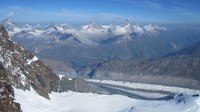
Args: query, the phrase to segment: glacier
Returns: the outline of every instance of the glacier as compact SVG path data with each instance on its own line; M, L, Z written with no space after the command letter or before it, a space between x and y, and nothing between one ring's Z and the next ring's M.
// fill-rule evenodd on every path
M200 112L200 99L198 94L191 95L187 94L178 94L172 95L156 100L141 100L130 98L126 96L118 95L104 95L89 93L81 93L69 91L68 92L58 93L52 92L50 95L50 100L38 95L31 87L30 91L27 91L29 90L24 91L20 89L15 89L15 95L16 101L20 103L22 108L23 112Z

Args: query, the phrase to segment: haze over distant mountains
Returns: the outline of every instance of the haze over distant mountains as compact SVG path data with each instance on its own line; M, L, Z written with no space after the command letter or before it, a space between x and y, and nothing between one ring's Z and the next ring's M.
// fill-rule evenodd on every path
M6 28L12 39L19 42L36 54L42 58L54 60L58 60L63 62L72 68L77 70L91 62L99 60L106 60L110 58L129 59L139 58L144 57L158 57L166 55L169 53L174 52L180 49L188 46L200 40L199 33L200 35L199 28L200 27L194 26L195 27L182 25L178 26L168 26L148 25L139 25L132 22L128 19L124 21L121 25L101 25L91 22L85 25L77 27L74 27L67 24L58 24L52 23L47 26L38 25L34 26L31 26L27 24L19 26L14 23L11 19L7 19L1 22Z
M11 19L7 19L1 22L6 28L11 36L11 39L19 42L33 52L55 71L55 72L60 73L67 75L71 77L78 77L103 78L107 79L109 77L118 80L125 80L129 78L122 76L115 77L109 76L105 77L101 73L99 77L96 74L99 64L104 62L108 63L112 62L111 65L116 62L111 60L122 60L121 62L115 64L114 68L120 66L120 63L127 62L125 60L131 60L139 58L157 58L166 56L171 53L179 50L200 41L200 27L193 25L170 25L166 26L152 25L139 25L134 23L127 19L120 25L102 25L91 22L85 25L81 26L74 27L67 24L60 24L52 23L46 26L39 25L33 26L27 24L18 26ZM153 65L147 63L157 63L157 60L154 61L150 60L136 60L137 64L129 67L142 65L143 62L147 66L146 69L150 69ZM149 72L143 73L145 70L141 68L137 74L155 74L150 70ZM124 68L128 69L131 62L133 61L129 61L124 64L129 66L122 66L119 68ZM169 69L170 73L166 72L169 76L174 75L173 70ZM93 67L88 71L88 66L90 66L93 65ZM118 69L121 74L124 70ZM104 69L108 69L112 66L109 66ZM158 59L161 60L169 60L167 59ZM156 74L160 74L160 72L156 72ZM184 60L183 57L179 59ZM124 71L125 74L127 71ZM151 70L155 71L154 69Z

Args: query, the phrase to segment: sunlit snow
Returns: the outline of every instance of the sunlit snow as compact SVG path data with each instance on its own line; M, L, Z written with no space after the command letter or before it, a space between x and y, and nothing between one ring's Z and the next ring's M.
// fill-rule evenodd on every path
M50 100L46 99L45 98L40 96L31 88L31 90L29 91L24 91L19 89L15 89L15 93L16 101L20 103L22 108L23 112L200 112L200 100L198 94L197 96L184 94L179 94L172 96L165 100L146 100L148 101L133 99L125 96L119 95L103 95L88 93L67 92L61 93L56 93L54 92L50 94Z
M15 89L15 93L16 101L20 103L22 108L23 112L117 112L130 107L131 106L137 101L135 100L125 96L117 95L101 95L90 93L79 93L73 92L55 93L51 93L50 95L50 99L52 100L44 99L46 98L39 96L32 88L31 91L24 91L19 89Z
M34 61L37 61L38 59L35 55L32 59L28 59L27 62L28 66L29 65Z

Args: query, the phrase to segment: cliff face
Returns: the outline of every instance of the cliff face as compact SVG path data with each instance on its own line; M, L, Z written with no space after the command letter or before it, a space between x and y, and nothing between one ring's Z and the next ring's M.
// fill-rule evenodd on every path
M1 62L0 65L0 111L3 112L19 112L21 111L20 104L15 102L14 99L14 91L7 77L8 74L6 73L5 69L2 64Z
M1 31L0 50L0 62L4 65L5 69L8 74L7 78L11 83L14 86L18 88L25 89L30 89L30 87L33 87L39 94L48 98L48 92L49 94L52 90L56 91L58 87L56 85L59 79L52 71L51 69L50 69L46 66L35 56L29 51L19 44L11 41L8 37L9 37L6 31L2 25L1 28L0 32Z

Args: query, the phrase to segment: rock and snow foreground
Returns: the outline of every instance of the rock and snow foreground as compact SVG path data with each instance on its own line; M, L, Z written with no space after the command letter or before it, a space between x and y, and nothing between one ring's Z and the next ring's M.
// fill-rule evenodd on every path
M29 91L24 91L20 89L15 89L15 93L16 101L20 103L22 108L23 112L200 112L200 99L198 94L194 95L181 94L177 94L162 98L158 100L149 100L149 101L133 99L125 96L119 95L101 95L89 93L66 92L60 93L56 93L54 92L50 94L50 100L40 96L32 89Z

